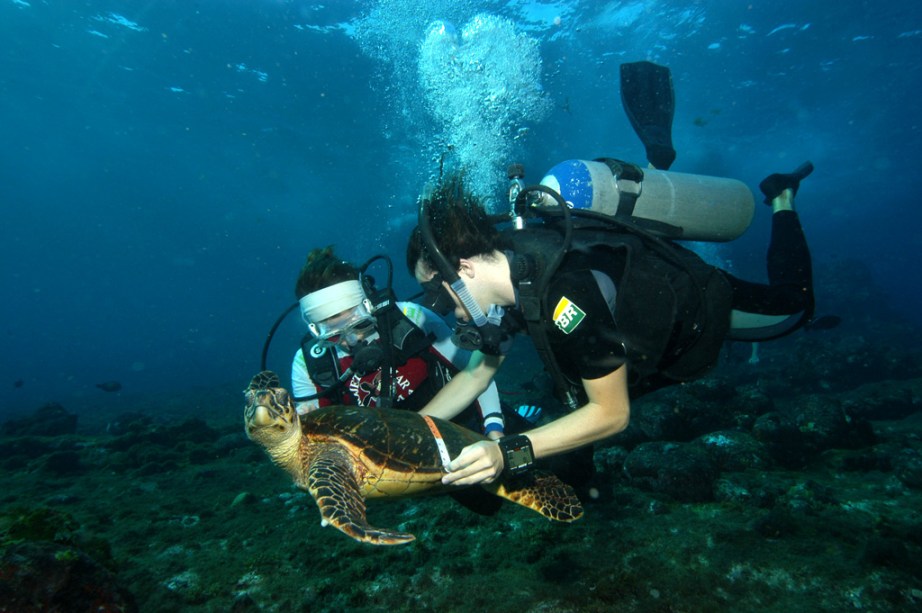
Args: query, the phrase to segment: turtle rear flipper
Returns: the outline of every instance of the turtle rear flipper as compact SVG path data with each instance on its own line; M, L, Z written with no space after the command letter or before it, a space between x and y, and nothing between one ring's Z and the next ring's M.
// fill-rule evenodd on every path
M365 499L353 471L353 464L341 450L332 447L317 454L307 472L307 488L319 507L324 525L331 525L358 541L378 545L389 545L402 544L415 540L415 536L408 533L372 527L367 523Z
M535 470L513 478L509 478L495 485L494 493L501 497L536 511L552 521L572 522L583 516L583 508L575 490L551 473Z
M396 545L408 543L416 539L413 534L385 529L374 528L365 522L361 524L353 522L348 522L340 524L334 524L330 522L335 527L352 538L358 541L374 545ZM327 521L325 517L321 525L327 525Z

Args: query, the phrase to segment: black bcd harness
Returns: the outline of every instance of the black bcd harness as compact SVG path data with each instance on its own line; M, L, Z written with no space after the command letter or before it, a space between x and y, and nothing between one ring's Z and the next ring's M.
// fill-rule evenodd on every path
M626 359L631 368L631 394L637 396L673 382L692 379L716 363L729 323L731 288L722 273L689 250L671 241L654 235L630 219L620 219L592 212L574 210L565 215L542 212L543 221L505 232L513 246L512 277L519 293L519 306L529 334L563 401L573 409L586 402L585 392L579 382L566 377L551 349L546 326L552 319L552 305L547 303L551 278L560 271L582 268L598 270L610 276L618 288L614 316Z

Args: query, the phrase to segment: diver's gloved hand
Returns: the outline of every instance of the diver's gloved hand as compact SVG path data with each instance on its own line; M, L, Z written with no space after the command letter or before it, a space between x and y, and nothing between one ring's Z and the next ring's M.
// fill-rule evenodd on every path
M814 171L814 165L809 161L808 160L791 173L776 173L768 176L760 182L759 187L762 192L765 196L764 202L770 205L774 199L778 197L786 189L791 189L793 194L796 195L801 180L805 178Z
M541 416L542 412L541 407L530 405L520 405L516 410L517 414L531 424L536 423Z

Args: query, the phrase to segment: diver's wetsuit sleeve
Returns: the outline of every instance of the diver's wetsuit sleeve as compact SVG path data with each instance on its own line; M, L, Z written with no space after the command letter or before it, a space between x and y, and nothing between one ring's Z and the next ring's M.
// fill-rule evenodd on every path
M458 348L451 340L452 331L442 318L432 311L415 303L399 302L398 306L407 318L425 332L434 336L432 348L444 362L452 364L457 372L467 367L472 352ZM494 380L489 386L477 399L477 406L482 422L484 433L503 430L503 419L498 390Z
M308 374L304 358L300 347L294 357L292 364L292 394L295 398L313 395L317 392L317 387L310 378ZM303 413L311 411L319 407L318 399L307 401L297 402L297 409L299 413Z
M461 351L451 341L451 330L444 320L428 308L412 302L398 302L397 306L405 316L415 325L433 338L433 346L437 348L440 354L457 365L455 354ZM461 369L467 362L467 356L461 356L462 362Z
M617 331L612 313L595 277L590 270L583 269L555 275L548 290L547 301L549 317L545 324L553 353L564 374L577 383L581 379L596 379L611 373L626 362L624 349Z

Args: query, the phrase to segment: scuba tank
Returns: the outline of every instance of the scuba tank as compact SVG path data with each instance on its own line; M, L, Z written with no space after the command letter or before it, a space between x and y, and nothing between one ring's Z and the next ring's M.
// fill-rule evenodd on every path
M737 238L750 226L754 213L754 198L748 187L739 180L658 170L651 168L642 169L636 165L608 158L601 158L593 161L569 160L558 164L547 172L541 184L559 193L571 209L586 210L630 221L659 236L680 240L725 242ZM557 207L556 203L545 194L538 197L538 207Z

